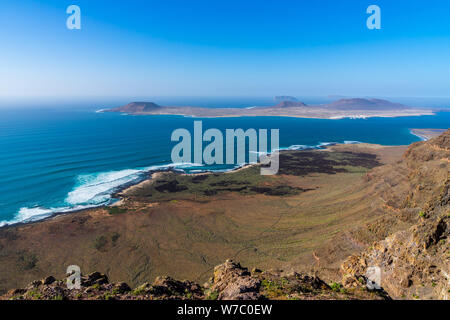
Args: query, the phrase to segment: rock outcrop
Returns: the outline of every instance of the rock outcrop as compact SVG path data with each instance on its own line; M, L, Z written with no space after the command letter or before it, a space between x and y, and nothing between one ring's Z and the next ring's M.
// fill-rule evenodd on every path
M145 283L133 289L123 282L109 283L106 275L97 272L81 277L81 289L69 289L65 280L57 280L50 276L42 280L34 281L25 288L12 290L5 295L0 297L0 301L9 299L16 300L166 300L170 299L183 300L249 300L272 299L290 299L294 300L303 299L313 300L326 299L388 299L389 297L378 291L370 291L365 288L358 288L346 289L336 283L329 285L317 277L293 272L287 274L280 270L268 271L264 272L257 269L250 271L232 260L228 260L215 268L213 277L202 286L190 281L180 281L167 277L157 277L153 283Z

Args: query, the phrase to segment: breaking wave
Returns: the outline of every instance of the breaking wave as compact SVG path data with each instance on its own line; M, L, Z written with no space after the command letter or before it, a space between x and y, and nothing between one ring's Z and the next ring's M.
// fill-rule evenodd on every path
M188 163L178 163L153 166L139 169L128 169L122 170L79 175L76 179L75 187L66 195L64 206L48 208L42 207L25 207L21 208L14 218L10 220L0 221L0 227L11 224L32 222L44 219L52 216L58 213L65 213L87 209L110 204L115 201L111 196L122 187L140 182L145 178L147 173L155 171L162 171L170 169L182 171L183 172L196 173L208 171L221 172L226 172L243 166L246 164L237 165L233 168L229 169L198 169L204 164ZM283 147L278 149L279 151L286 150L297 150L320 149L324 147L336 144L336 142L322 142L316 145L292 145L288 147ZM344 141L345 144L356 144L361 142L355 141ZM259 155L265 154L262 152L255 152Z
M112 194L122 187L128 184L133 184L138 182L145 178L145 174L152 171L160 171L169 169L184 170L189 168L202 166L201 164L189 163L182 163L178 164L173 164L154 166L141 169L129 169L114 171L80 175L76 179L76 183L74 188L67 195L64 206L48 208L36 206L36 207L22 207L12 220L0 221L0 227L11 224L33 222L47 218L57 213L64 213L82 210L109 204L113 202Z

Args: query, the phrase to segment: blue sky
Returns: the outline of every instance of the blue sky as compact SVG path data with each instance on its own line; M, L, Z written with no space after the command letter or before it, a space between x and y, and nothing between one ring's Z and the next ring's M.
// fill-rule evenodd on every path
M147 96L262 96L281 95L312 96L340 95L359 96L450 97L450 2L446 0L425 1L409 0L382 1L344 0L339 1L235 0L161 0L157 1L55 0L0 0L0 97L31 97ZM382 30L368 30L366 26L366 8L372 4L380 5L382 17ZM66 9L71 3L81 7L82 30L68 30L66 26Z

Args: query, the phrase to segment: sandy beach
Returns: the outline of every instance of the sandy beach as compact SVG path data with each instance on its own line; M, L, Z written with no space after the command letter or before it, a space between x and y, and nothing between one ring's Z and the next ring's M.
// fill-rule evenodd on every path
M420 138L424 141L426 141L430 139L438 136L447 130L448 129L411 129L410 133Z

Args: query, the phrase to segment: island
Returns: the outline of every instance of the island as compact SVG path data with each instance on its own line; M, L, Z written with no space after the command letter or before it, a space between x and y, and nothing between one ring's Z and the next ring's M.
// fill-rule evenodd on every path
M330 119L355 118L384 117L417 116L434 114L433 110L416 108L380 99L348 98L350 99L341 99L327 104L315 105L308 105L302 102L290 99L282 101L273 106L253 106L246 108L208 108L189 106L162 106L152 102L132 102L126 105L115 108L103 109L98 112L117 112L135 115L179 115L183 116L213 118L217 117L272 116Z

